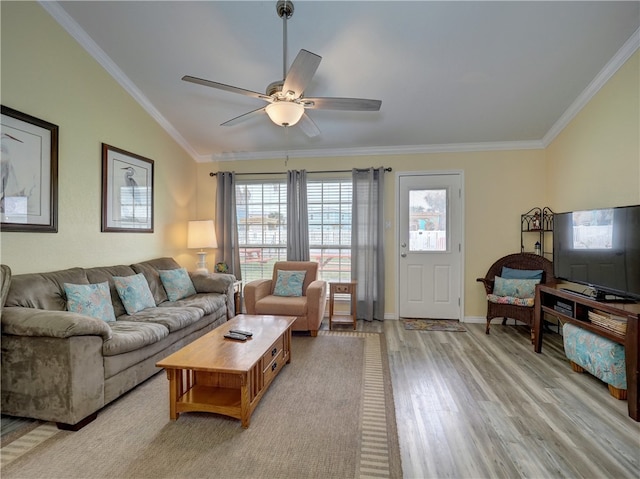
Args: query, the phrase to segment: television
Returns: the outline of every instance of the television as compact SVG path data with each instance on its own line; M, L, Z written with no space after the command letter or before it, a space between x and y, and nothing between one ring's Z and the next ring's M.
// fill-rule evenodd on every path
M616 301L622 299L640 300L640 205L567 212L554 214L553 223L553 269L555 278L592 287L591 296L600 301Z

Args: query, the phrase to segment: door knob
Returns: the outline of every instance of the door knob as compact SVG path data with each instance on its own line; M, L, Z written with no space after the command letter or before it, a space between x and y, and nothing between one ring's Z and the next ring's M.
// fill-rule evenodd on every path
M401 242L401 247L404 248L407 246L406 243L407 242L403 242L402 244Z
M407 254L405 253L401 253L401 257L403 257L403 258L407 256Z

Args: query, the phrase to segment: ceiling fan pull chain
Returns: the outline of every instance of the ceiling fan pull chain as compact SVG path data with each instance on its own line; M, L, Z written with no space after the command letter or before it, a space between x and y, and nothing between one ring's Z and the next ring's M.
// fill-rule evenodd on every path
M285 149L286 147L285 154L285 167L289 166L288 165L289 157L289 127L284 127L285 133Z

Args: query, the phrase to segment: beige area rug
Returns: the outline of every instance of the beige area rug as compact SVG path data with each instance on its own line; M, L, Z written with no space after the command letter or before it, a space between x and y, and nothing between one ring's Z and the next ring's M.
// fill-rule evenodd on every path
M83 478L329 478L402 477L393 400L384 335L370 333L321 331L317 338L294 335L291 361L276 378L252 415L250 428L243 430L238 420L208 413L182 413L176 422L169 421L168 398L168 381L164 372L155 376L101 411L97 419L78 432L58 431L49 424L41 426L48 436L27 452L18 455L2 448L2 478ZM15 446L22 438L7 446Z

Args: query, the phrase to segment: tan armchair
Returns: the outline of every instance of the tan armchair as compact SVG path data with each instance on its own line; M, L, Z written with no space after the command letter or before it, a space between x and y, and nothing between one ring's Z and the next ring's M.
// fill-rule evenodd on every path
M295 331L309 331L312 337L317 336L325 311L326 302L327 282L317 279L318 263L301 261L281 261L274 264L272 279L265 279L255 280L247 284L244 288L244 297L247 314L296 316L297 318L292 327ZM302 296L297 297L273 296L278 270L297 271L306 271L305 277L302 288Z

